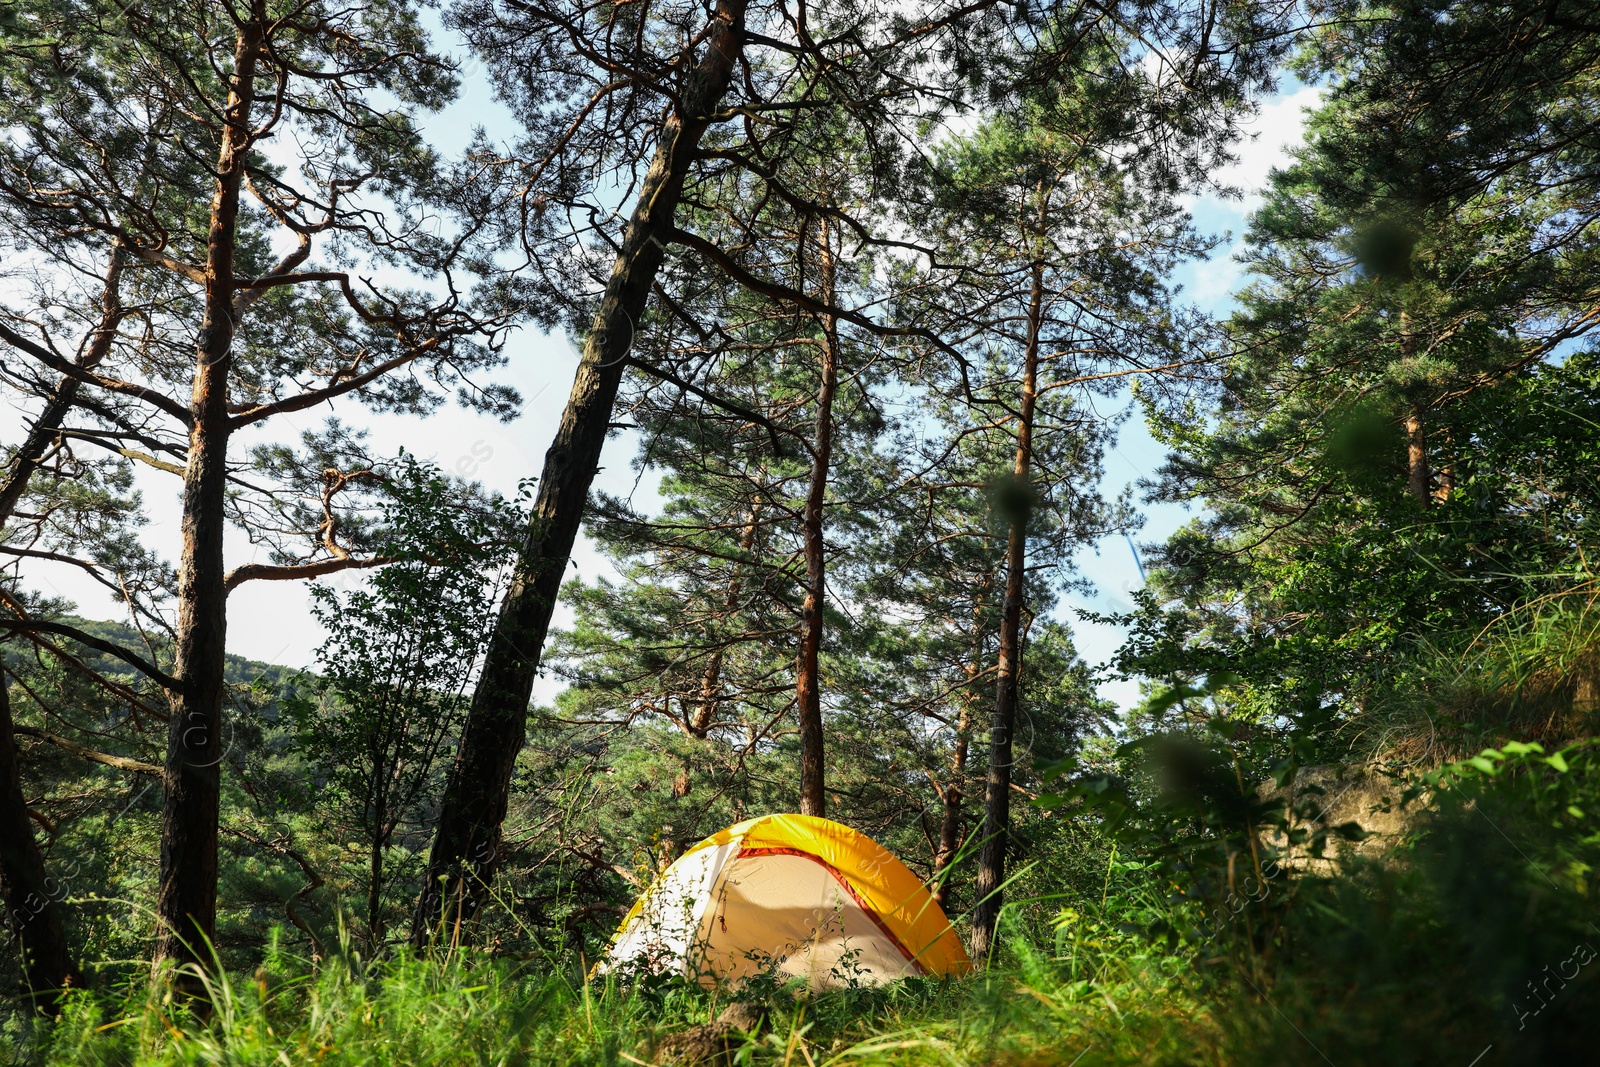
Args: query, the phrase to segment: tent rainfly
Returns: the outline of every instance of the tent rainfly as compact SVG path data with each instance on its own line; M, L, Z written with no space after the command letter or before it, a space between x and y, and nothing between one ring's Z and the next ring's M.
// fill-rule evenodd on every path
M804 977L812 989L883 983L910 976L959 974L971 969L969 957L942 910L916 876L880 844L850 828L822 818L780 813L749 820L720 831L689 849L643 894L623 921L601 970L644 968L656 973L675 971L704 984L737 983L764 970L781 978Z

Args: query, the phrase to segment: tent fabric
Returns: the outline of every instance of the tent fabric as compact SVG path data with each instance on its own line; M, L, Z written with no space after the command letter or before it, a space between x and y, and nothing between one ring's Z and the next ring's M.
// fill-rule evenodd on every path
M739 983L761 972L804 978L813 989L852 984L879 984L908 976L960 974L971 968L967 953L941 909L914 873L877 842L841 824L810 816L779 814L749 820L720 831L689 849L640 897L622 923L603 967L642 966L654 972L675 971L704 983Z

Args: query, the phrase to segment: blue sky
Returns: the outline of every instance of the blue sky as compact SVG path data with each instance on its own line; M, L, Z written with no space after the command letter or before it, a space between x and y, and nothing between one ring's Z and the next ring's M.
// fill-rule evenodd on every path
M1239 161L1217 176L1218 184L1244 189L1244 197L1232 201L1209 194L1192 198L1191 211L1201 231L1228 236L1208 261L1188 264L1177 272L1182 298L1215 315L1226 314L1233 305L1231 294L1244 282L1243 266L1235 259L1250 212L1260 203L1260 192L1272 168L1286 163L1288 152L1302 141L1304 110L1317 104L1318 90L1287 81L1280 92L1265 102L1236 152ZM1122 641L1122 632L1114 627L1079 621L1073 608L1107 614L1131 608L1130 594L1142 586L1139 568L1127 539L1115 535L1081 551L1077 559L1080 570L1095 581L1097 595L1071 597L1064 602L1058 614L1073 625L1079 651L1090 664L1105 663ZM1107 455L1103 492L1109 497L1159 470L1166 450L1152 439L1142 419L1136 416L1124 424L1115 448ZM1170 504L1141 504L1145 527L1132 539L1140 545L1161 541L1195 516L1186 507ZM1106 680L1099 691L1125 711L1137 700L1139 687L1136 681Z

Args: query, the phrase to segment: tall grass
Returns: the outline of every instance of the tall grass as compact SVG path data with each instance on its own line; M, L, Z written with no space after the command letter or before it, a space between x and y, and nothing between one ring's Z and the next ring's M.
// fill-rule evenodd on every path
M1600 748L1584 745L1558 753L1511 745L1442 773L1431 784L1430 812L1397 856L1351 859L1330 875L1294 875L1293 904L1269 945L1240 942L1229 953L1193 940L1154 941L1143 933L1180 908L1142 862L1108 856L1096 897L1019 900L1001 923L1004 949L989 972L955 980L925 979L810 996L791 986L766 993L766 1029L739 1042L731 1062L790 1067L1182 1065L1244 1067L1330 1063L1340 1067L1590 1063L1600 1040L1600 938L1593 905L1600 888ZM70 995L59 1021L11 1016L4 1025L14 1062L46 1067L180 1065L377 1067L654 1064L666 1035L715 1018L732 994L677 982L587 980L575 958L516 960L473 952L366 960L346 946L315 966L271 940L258 968L212 979L213 1014L199 1019L137 977ZM1264 968L1232 966L1239 953L1256 953Z
M1364 687L1355 703L1360 712L1351 718L1350 750L1387 764L1427 769L1507 738L1553 744L1593 736L1600 731L1600 578L1585 556L1569 570L1529 576L1529 583L1558 588L1532 593L1474 631L1418 637L1402 669L1378 688Z
M13 1017L6 1026L16 1043L15 1063L41 1065L168 1065L413 1067L466 1064L476 1067L652 1064L662 1037L715 1017L730 995L678 982L622 986L611 980L586 981L578 968L558 960L515 962L472 952L424 959L404 954L367 961L347 950L315 966L283 951L275 938L255 973L222 975L211 979L212 1014L203 1020L133 977L121 987L74 993L56 1022ZM1003 962L984 974L956 980L929 979L808 996L795 987L778 991L767 1004L769 1020L762 1033L741 1040L737 1062L791 1065L912 1065L1213 1063L1196 1051L1216 1044L1219 1031L1200 1002L1187 995L1175 961L1103 915L1075 919L1048 945L1012 936Z

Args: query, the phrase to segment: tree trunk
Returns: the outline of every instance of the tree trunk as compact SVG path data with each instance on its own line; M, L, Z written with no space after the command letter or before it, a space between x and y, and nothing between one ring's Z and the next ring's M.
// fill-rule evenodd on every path
M5 925L20 949L25 979L39 1009L53 1015L57 1009L57 991L82 985L81 977L68 951L59 900L67 888L47 877L23 791L9 703L8 678L0 670L0 894L5 906Z
M534 509L515 574L497 618L441 806L427 870L413 922L412 942L421 948L440 931L457 943L463 925L477 915L500 861L501 835L515 760L526 740L526 713L546 634L609 427L628 351L674 226L673 217L700 141L730 83L741 49L746 0L720 0L704 56L686 79L680 106L666 122L583 352L570 397L543 468Z
M190 439L184 486L175 676L181 685L174 695L163 778L164 788L155 962L205 963L214 937L218 816L226 630L223 549L227 438L225 416L226 356L217 364L202 364L196 375L194 404L196 420Z
M1027 527L1030 511L1026 490L1031 469L1033 424L1038 381L1039 337L1043 315L1043 266L1035 263L1032 274L1022 390L1018 412L1013 476L1016 484L1015 507L1009 518L995 703L992 716L983 833L976 884L977 903L973 920L971 955L977 966L985 967L992 950L996 923L1002 906L1009 824L1013 732L1020 689L1022 620L1025 592Z
M725 655L725 646L719 643L709 655L700 685L700 691L696 707L687 724L688 731L696 738L705 739L714 723L717 710L720 704L721 673ZM743 572L736 563L724 599L724 607L730 614L737 608L742 585ZM759 521L759 505L752 505L748 522L739 544L741 552L748 554L753 548Z
M375 955L383 939L382 898L384 849L388 836L389 814L389 785L393 770L386 757L385 738L375 730L370 737L368 751L372 777L368 795L369 803L370 829L367 916L369 951Z
M178 575L179 610L174 674L180 685L174 695L163 779L164 787L154 963L207 965L215 935L218 817L226 624L223 546L228 439L228 382L235 325L233 282L239 196L249 147L255 73L265 29L260 0L239 32L209 222L204 314L198 335L181 521L182 549ZM192 975L178 980L183 991L200 997L205 987Z
M1432 497L1431 478L1424 423L1421 413L1415 406L1407 409L1404 422L1407 439L1408 492L1423 506L1428 506Z
M943 908L947 895L944 874L953 861L961 840L961 812L964 795L964 784L969 755L970 703L964 700L959 714L955 740L950 765L950 776L943 791L940 832L932 866L933 898Z
M1453 494L1455 486L1454 470L1448 466L1439 468L1438 475L1438 484L1433 493L1435 501L1441 503L1448 501Z
M1408 396L1404 422L1407 444L1407 490L1424 508L1430 504L1432 496L1431 478L1422 408L1416 398ZM1409 312L1402 311L1399 317L1400 341L1400 356L1403 363L1416 359L1418 345L1417 336L1411 329Z
M367 907L369 950L375 954L381 945L383 938L382 903L383 868L383 843L379 835L374 835L371 844L369 858L369 881Z
M943 793L940 832L932 867L935 900L943 907L947 896L944 876L962 842L962 807L965 796L965 784L970 751L970 735L972 712L976 697L973 687L982 668L984 611L991 586L990 578L984 577L974 602L972 618L973 654L965 672L968 678L968 687L962 697L950 765L950 776Z
M836 317L822 315L821 379L818 394L809 488L802 519L802 529L805 582L798 645L796 675L796 702L800 742L800 813L823 818L826 814L824 737L821 704L819 665L823 641L826 582L825 504L833 443L833 404L838 384L838 338ZM829 306L834 305L834 265L828 230L824 223L820 233L819 275L821 299Z
M1455 486L1454 466L1455 452L1453 435L1447 429L1444 434L1444 443L1442 448L1435 448L1440 455L1440 461L1435 470L1437 484L1433 487L1432 494L1434 501L1441 504L1448 502L1453 494Z

